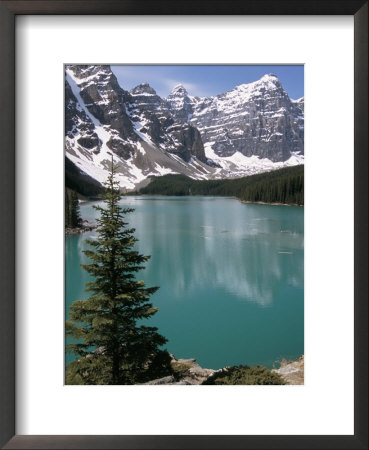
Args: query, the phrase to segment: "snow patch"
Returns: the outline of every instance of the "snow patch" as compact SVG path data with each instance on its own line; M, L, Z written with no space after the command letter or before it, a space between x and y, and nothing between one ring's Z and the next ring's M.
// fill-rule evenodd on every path
M304 162L304 155L297 153L291 153L291 157L287 160L283 162L274 162L266 158L260 158L255 155L248 157L239 152L235 152L232 156L226 157L221 157L215 153L212 147L215 142L209 142L204 145L206 157L218 164L221 168L216 174L221 177L225 175L229 177L234 177L247 176L253 174L260 173L281 168L305 163Z

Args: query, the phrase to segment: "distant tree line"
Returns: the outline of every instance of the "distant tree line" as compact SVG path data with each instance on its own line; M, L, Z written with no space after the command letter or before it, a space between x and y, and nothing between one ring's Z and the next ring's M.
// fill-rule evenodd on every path
M80 209L77 192L66 189L65 194L65 228L77 228L82 226L82 220L80 214Z
M242 200L254 202L278 203L304 205L304 176L302 171L302 174L282 174L281 177L268 179L250 184L246 186L239 196Z
M304 205L304 165L299 165L269 172L241 178L212 180L194 180L184 175L167 175L160 177L153 177L149 185L140 189L139 194L184 196L189 195L232 196L239 198L240 200L254 202L278 203Z

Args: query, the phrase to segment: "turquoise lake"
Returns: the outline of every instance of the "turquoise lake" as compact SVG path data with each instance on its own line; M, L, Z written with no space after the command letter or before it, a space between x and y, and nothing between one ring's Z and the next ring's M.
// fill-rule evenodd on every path
M158 313L146 323L157 327L168 340L166 348L178 358L195 358L201 366L216 369L229 365L264 365L270 368L277 367L281 358L294 359L304 354L304 207L244 204L233 198L217 197L185 197L139 196L124 198L121 203L136 210L126 217L132 227L136 228L137 248L140 252L151 257L144 270L138 273L138 278L145 280L148 286L160 286L159 290L151 297L152 303L159 308ZM66 313L72 301L88 298L84 285L90 278L80 265L89 261L81 251L86 248L85 240L97 234L93 232L66 237L66 267L65 271ZM81 205L81 218L93 221L97 214L90 202ZM75 358L67 353L66 363Z

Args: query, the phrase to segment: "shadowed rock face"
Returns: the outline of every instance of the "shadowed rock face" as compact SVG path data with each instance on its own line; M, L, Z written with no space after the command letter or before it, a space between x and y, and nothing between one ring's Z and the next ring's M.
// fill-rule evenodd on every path
M228 92L212 97L192 97L182 85L177 85L167 98L161 98L148 83L141 83L129 92L120 87L116 78L109 66L66 65L65 109L66 154L80 169L100 182L106 178L106 172L112 154L117 156L121 162L119 169L122 175L120 182L128 188L137 185L150 175L160 175L164 173L182 173L200 179L216 177L242 176L262 171L262 167L250 168L248 160L239 161L239 156L266 158L273 162L284 162L296 153L303 154L304 124L303 117L304 99L293 101L287 95L277 77L270 74L253 83L241 85ZM223 158L234 155L236 159L227 163Z
M205 163L207 162L203 145L200 133L197 129L191 125L186 123L182 124L177 122L167 129L171 137L176 144L170 147L169 148L169 152L178 154L183 160L187 162L191 160L192 156L194 156L201 161Z

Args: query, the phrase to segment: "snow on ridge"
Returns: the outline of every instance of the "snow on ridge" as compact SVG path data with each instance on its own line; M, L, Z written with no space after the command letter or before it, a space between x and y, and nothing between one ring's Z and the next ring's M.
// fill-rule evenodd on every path
M291 99L291 102L299 104L300 103L304 101L304 96L301 97L297 99Z
M179 91L183 91L183 94L187 94L187 91L184 85L180 83L176 85L175 85L171 91L169 95L170 96L175 95L173 94L178 94Z
M151 87L149 83L145 82L143 83L141 83L133 88L128 92L133 96L140 96L144 95L153 96L157 96L157 92Z
M114 133L110 126L102 125L98 119L89 111L80 95L80 89L74 76L72 71L67 69L66 74L66 78L79 105L95 126L95 131L101 143L99 154L80 152L77 143L78 135L71 139L67 139L67 143L78 156L67 152L67 157L82 170L87 174L101 183L106 181L108 173L108 166L113 156L113 160L120 168L117 173L117 180L122 188L133 189L137 183L146 178L141 169L137 168L131 161L122 159L109 149L107 143L112 137ZM145 152L140 143L137 150L143 153ZM122 140L118 135L114 138Z
M120 185L127 189L134 189L136 185L151 175L163 175L171 173L184 173L195 179L203 179L239 177L304 163L304 156L294 152L287 161L275 163L266 158L262 159L255 155L247 157L238 151L228 157L219 157L212 148L213 142L204 143L206 157L218 164L221 168L207 167L194 158L186 162L171 151L176 142L170 137L173 142L165 141L165 145L155 145L146 129L149 121L135 105L136 99L130 102L131 111L126 107L127 112L139 141L123 140L117 132L108 125L103 125L90 111L79 93L89 82L95 82L97 87L103 86L109 74L97 72L85 78L79 78L73 73L73 69L67 67L66 78L77 101L76 108L85 113L94 125L94 130L100 141L98 153L89 152L77 143L83 133L66 138L67 157L81 170L100 182L106 181L111 155L121 168L117 175ZM216 140L220 130L225 126L223 116L228 120L251 114L245 110L245 103L250 99L263 95L267 98L279 96L277 89L282 89L277 76L268 73L260 79L254 82L237 86L232 90L217 96L204 98L188 96L183 84L177 84L173 89L169 101L173 110L182 108L187 99L195 110L195 114L187 113L187 122L192 122L199 130L208 129L213 132L211 140ZM122 159L106 145L113 138L129 144L135 149L135 156L127 160ZM201 126L201 116L214 110L221 112L217 125ZM148 97L153 97L157 95L150 85L144 83L140 85L142 92L131 93L132 97ZM244 132L240 127L231 132L232 139L239 140ZM263 130L263 140L277 139L282 134L276 131L268 137ZM277 111L265 111L271 118L282 116L282 107ZM160 164L156 161L155 151L159 150L166 155L167 159L159 158ZM274 92L268 97L264 92L270 83ZM100 90L101 104L108 104L107 95L101 95ZM135 161L140 161L139 165L145 168L136 167ZM292 102L301 103L304 97ZM157 111L166 111L163 105ZM146 158L134 158L140 154ZM97 80L100 75L103 80ZM182 88L186 92L179 92ZM150 145L151 149L143 143ZM299 107L303 110L303 104ZM150 162L147 166L146 161Z
M213 142L204 143L206 157L219 165L223 170L218 171L219 177L225 174L229 177L237 177L260 173L285 167L304 163L304 156L297 153L291 153L291 157L287 160L282 162L274 162L266 158L260 158L255 155L248 157L237 151L232 155L228 157L221 157L216 154L212 148Z
M129 94L133 97L143 96L152 97L157 97L157 94L150 93L146 92L143 92L139 93L131 93Z
M93 123L95 127L95 131L97 135L101 142L101 147L100 152L96 155L94 155L94 159L97 164L101 165L102 161L106 160L110 160L112 153L107 144L111 137L111 133L109 132L110 126L106 126L102 125L98 119L91 113L85 105L83 100L80 94L80 89L73 74L72 70L66 70L66 77L71 89L79 104L90 119Z
M100 69L94 72L90 68L84 69L80 69L82 74L78 75L74 73L72 64L66 67L66 71L74 80L78 86L83 85L83 89L92 85L96 85L96 87L101 86L106 86L111 80L111 73L103 66L92 66ZM85 72L88 75L84 75Z
M215 96L199 99L195 102L191 103L196 113L196 117L204 116L213 110L219 112L226 112L228 115L233 112L239 115L249 113L241 110L244 106L244 105L260 97L265 97L266 93L273 99L273 91L275 96L279 97L278 92L280 90L284 91L277 77L274 75L269 74L256 81L239 85L224 93Z
M178 172L171 170L173 169L167 168L162 166L157 163L155 163L155 173L151 173L151 175L155 175L159 174L161 176L169 174L178 174Z
M132 126L133 124L134 131L142 140L151 145L154 145L149 135L141 131L146 125L149 121L146 119L141 117L141 116L138 112L134 111L134 112L130 111L127 108L126 112L128 116L131 120ZM133 120L132 115L136 113L140 120Z
M240 93L247 94L251 95L255 90L257 92L261 87L273 90L277 88L277 84L281 84L277 76L273 74L265 74L264 76L257 80L249 83L245 83L238 85L232 89L222 94L217 95L216 97L223 97L233 93L235 91L239 96Z
M173 95L178 93L178 90L183 89L189 98L192 104L195 104L203 101L207 101L212 104L216 99L226 97L231 93L237 90L237 96L241 93L248 94L246 93L252 94L251 90L257 91L261 87L269 89L274 90L279 87L278 84L281 85L279 78L273 73L269 73L264 75L259 79L249 83L245 83L238 85L231 89L222 93L213 96L203 97L197 97L189 95L186 89L183 84L177 84L172 90L168 96L167 99ZM249 99L246 97L245 101ZM178 97L179 98L183 98L182 96Z
M269 74L264 74L260 79L259 81L263 80L264 81L276 80L279 81L278 77L275 74L271 73L267 73Z

